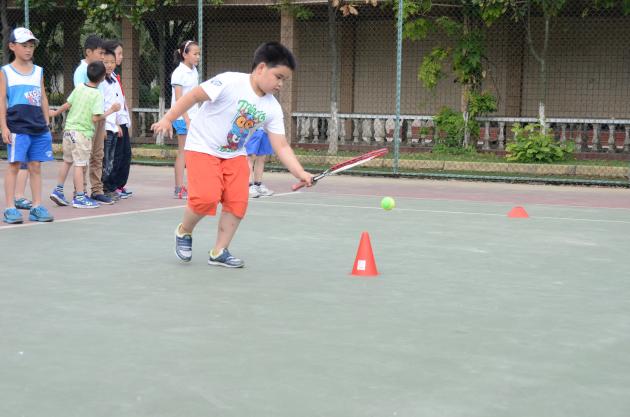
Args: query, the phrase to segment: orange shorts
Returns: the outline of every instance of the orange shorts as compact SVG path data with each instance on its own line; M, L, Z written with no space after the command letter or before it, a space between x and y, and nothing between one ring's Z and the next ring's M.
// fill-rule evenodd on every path
M222 205L222 210L232 213L239 218L243 218L247 210L249 194L249 168L247 157L243 156L227 159L222 159L208 154L191 151L185 151L186 168L188 172L188 206L194 213L215 216L219 201Z

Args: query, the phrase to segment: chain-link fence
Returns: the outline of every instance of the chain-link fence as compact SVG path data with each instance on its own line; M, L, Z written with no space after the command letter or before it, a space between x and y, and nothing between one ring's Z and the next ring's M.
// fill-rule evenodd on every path
M298 69L279 97L286 114L288 137L305 164L316 168L356 153L382 146L396 147L398 160L385 158L368 169L382 173L411 174L415 173L474 174L484 171L511 177L550 175L562 178L586 177L627 179L630 149L630 17L621 5L597 7L601 2L585 0L564 3L558 10L541 9L537 1L521 2L492 19L472 1L445 1L423 10L424 2L406 2L400 68L397 61L397 2L360 3L311 1L291 2L228 0L217 6L206 4L200 11L196 3L184 1L144 13L136 26L125 20L98 24L79 9L48 2L34 3L29 11L29 26L41 41L34 60L44 67L51 104L61 104L72 88L72 73L81 58L83 39L91 33L122 40L126 52L122 67L123 85L134 114L134 143L156 143L148 127L170 106L170 75L175 67L173 52L183 40L194 39L202 44L202 79L224 71L249 71L253 51L262 41L277 40L292 48L298 60ZM514 157L520 136L512 129L513 123L536 123L543 119L555 154L572 153L574 160L559 159L560 167L505 164L506 153ZM10 4L5 13L9 28L24 24L24 10L20 3ZM541 141L533 160L547 161L544 136ZM399 115L397 111L397 69L401 74ZM200 13L203 17L203 37L198 36ZM394 132L399 120L399 136ZM602 161L585 163L584 159Z

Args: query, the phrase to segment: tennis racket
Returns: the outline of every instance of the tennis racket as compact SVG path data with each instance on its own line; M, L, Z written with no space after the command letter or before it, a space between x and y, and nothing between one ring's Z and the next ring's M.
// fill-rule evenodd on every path
M318 175L314 176L312 182L314 184L321 179L328 176L334 175L346 170L365 163L375 158L386 155L388 152L388 148L383 148L374 150L351 159L339 163L332 166ZM305 186L303 181L292 186L292 190L295 191Z

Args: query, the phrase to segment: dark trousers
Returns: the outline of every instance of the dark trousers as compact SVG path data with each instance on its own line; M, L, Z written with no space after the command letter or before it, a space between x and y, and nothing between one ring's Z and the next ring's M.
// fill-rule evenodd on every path
M103 169L102 180L104 187L104 192L110 192L116 190L111 188L112 186L112 174L114 165L115 151L117 146L118 136L118 132L107 131L106 136L104 142L104 148Z
M131 146L129 132L127 125L121 125L122 136L118 137L117 133L109 132L108 133L105 145L105 153L103 175L103 179L104 187L106 192L111 192L124 187L127 183L129 175L131 160ZM108 157L108 151L111 159L111 166L106 176ZM109 146L107 142L110 142Z

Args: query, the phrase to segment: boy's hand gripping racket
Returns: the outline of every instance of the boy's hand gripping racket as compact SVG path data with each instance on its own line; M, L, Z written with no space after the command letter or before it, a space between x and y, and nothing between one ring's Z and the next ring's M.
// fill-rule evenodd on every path
M388 153L388 148L382 148L361 155L357 157L336 164L319 174L313 177L312 182L314 184L319 180L325 177L336 174L362 164L367 162L375 158L383 156ZM292 190L295 191L305 186L303 181L292 186Z

